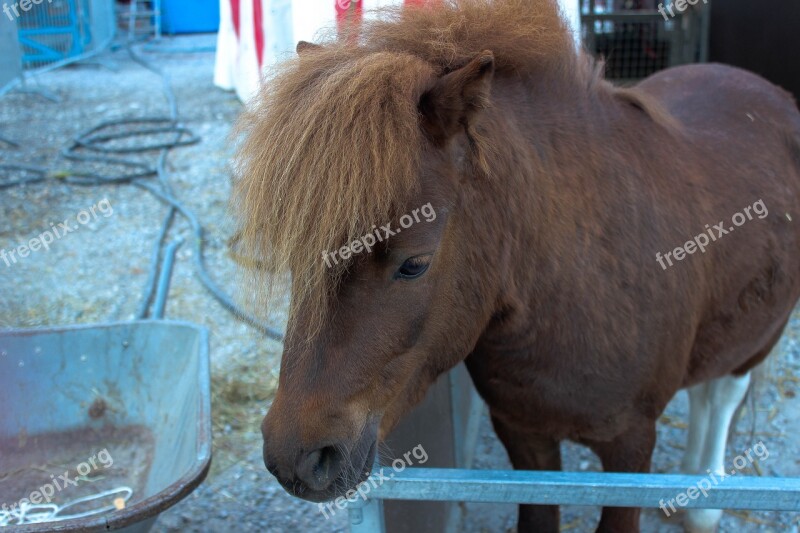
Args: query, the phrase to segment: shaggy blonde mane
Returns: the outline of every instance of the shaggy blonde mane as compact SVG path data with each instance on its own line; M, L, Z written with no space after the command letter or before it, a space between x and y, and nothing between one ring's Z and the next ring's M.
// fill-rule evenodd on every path
M510 75L529 76L547 65L560 65L568 71L575 62L574 44L555 4L550 0L452 0L421 8L390 9L379 12L376 20L364 21L354 34L334 37L277 67L239 123L237 131L245 135L236 156L234 207L239 224L239 244L247 254L255 257L261 268L252 270L266 275L253 281L266 294L290 272L292 280L293 309L304 303L314 312L305 325L311 335L320 326L343 270L326 268L321 256L367 233L373 225L385 223L398 216L418 187L418 159L424 145L417 107L420 97L440 75L461 67L485 49L494 52L497 76Z

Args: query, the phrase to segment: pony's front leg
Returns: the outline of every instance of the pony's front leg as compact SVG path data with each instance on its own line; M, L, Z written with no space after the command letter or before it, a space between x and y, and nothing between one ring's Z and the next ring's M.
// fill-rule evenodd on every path
M492 420L495 431L507 450L511 461L514 468L520 470L541 470L556 471L561 469L560 443L556 440L527 432L492 416ZM559 533L559 506L529 505L520 505L517 533Z
M644 473L649 472L656 439L656 425L655 421L642 420L614 439L607 442L591 442L587 443L599 457L606 472L621 472ZM600 533L637 533L641 530L639 524L640 508L604 507L599 525L596 531Z

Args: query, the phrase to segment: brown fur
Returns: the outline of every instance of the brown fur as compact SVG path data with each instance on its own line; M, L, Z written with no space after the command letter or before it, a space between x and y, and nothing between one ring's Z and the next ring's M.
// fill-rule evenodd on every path
M335 70L329 67L332 61L331 51L316 52L285 66L282 74L263 91L254 110L245 115L241 127L248 134L238 157L240 178L236 188L242 224L242 244L264 262L269 275L291 271L299 299L322 311L341 269L327 273L321 255L367 232L371 226L395 213L415 189L420 139L415 103L421 93L421 86L433 73L424 63L410 56L387 52L366 55L345 48L338 52Z
M279 274L293 273L295 299L320 310L309 330L316 331L322 322L330 294L343 273L343 268L326 269L321 255L369 232L372 226L395 218L419 185L418 160L423 140L418 124L417 101L437 76L462 66L484 48L493 50L498 71L530 77L545 65L557 65L569 76L574 58L571 40L555 7L548 1L529 2L513 0L488 11L483 1L464 1L445 5L441 10L385 9L381 19L362 24L357 47L350 36L341 36L279 66L248 112L243 115L236 131L246 136L237 154L235 208L240 224L241 246L256 256L267 276L250 280L251 286L260 286L268 300Z
M800 294L800 167L798 157L800 114L787 94L755 75L715 64L666 70L629 89L615 89L602 79L600 66L577 54L553 4L547 0L461 0L432 8L389 11L383 21L365 24L358 35L300 49L301 57L281 67L241 126L247 137L239 154L238 203L244 245L264 259L268 273L292 272L293 296L276 399L262 425L265 465L291 493L316 501L338 496L359 481L371 463L376 445L442 373L464 360L516 469L559 469L559 441L569 439L592 447L607 471L648 472L660 413L680 388L753 368L769 353ZM427 202L436 207L436 221L413 226L338 270L327 271L320 256ZM760 199L770 216L753 220L666 270L658 266L655 253L669 251ZM558 531L558 508L521 506L519 531ZM604 508L599 531L638 531L638 509ZM412 258L429 267L418 279L402 277L403 267Z

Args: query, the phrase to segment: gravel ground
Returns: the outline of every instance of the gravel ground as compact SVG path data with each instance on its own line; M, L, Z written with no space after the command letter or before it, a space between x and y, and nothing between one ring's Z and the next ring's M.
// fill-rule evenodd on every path
M64 185L55 178L43 183L0 191L0 249L10 249L68 218L74 222L79 212L107 200L114 213L97 217L51 245L8 267L0 261L0 328L133 320L147 277L150 258L166 208L142 190L130 186L82 187ZM266 472L261 461L259 426L274 388L281 346L238 321L205 292L194 276L191 246L184 246L178 254L166 317L203 324L211 332L214 450L214 465L207 481L185 500L162 515L153 530L158 533L177 531L345 531L346 517L343 512L326 521L313 504L290 498ZM70 138L103 120L166 114L160 79L132 61L124 51L104 55L102 64L69 68L41 76L35 84L60 98L56 103L31 93L14 92L0 99L0 136L20 144L14 149L0 143L0 161L47 166L55 176L67 174L71 166L58 156ZM230 228L225 219L230 185L228 132L242 105L231 95L212 87L213 53L147 55L171 76L183 124L203 138L199 144L172 150L167 166L175 195L193 210L206 228L207 264L216 282L235 295L235 264L226 254ZM758 466L763 476L800 476L800 401L797 397L800 368L800 312L796 314L755 396L755 410L747 406L730 447L729 460L762 439L771 455ZM660 424L654 471L676 473L685 441L686 397L682 392L670 405ZM800 531L800 514L726 512L721 530L743 532ZM463 530L467 532L502 532L513 528L516 511L511 505L467 504ZM507 457L485 418L481 429L476 468L509 468ZM593 531L599 509L568 507L563 509L562 530ZM599 471L599 463L588 450L567 443L562 447L567 470ZM644 511L643 532L681 532L679 525L662 521L658 510ZM213 35L170 39L167 45L187 47L214 44ZM191 237L187 224L178 219L168 240ZM282 330L280 315L271 322ZM754 416L756 432L750 436Z

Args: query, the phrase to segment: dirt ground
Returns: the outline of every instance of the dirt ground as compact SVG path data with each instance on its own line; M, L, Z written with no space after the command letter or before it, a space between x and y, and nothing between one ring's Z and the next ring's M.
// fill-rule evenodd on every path
M10 249L83 210L107 200L114 213L94 219L51 245L10 266L0 261L0 328L133 320L147 277L151 253L167 209L144 191L128 185L93 187L66 186L60 179L74 167L58 155L72 137L103 120L166 114L160 79L131 60L123 50L103 55L101 63L68 68L40 76L28 89L44 89L58 98L54 102L32 92L16 91L0 98L0 137L13 141L18 148L0 142L0 161L46 166L52 178L43 183L0 190L0 249ZM346 530L346 514L340 513L326 521L315 505L289 497L265 470L261 460L259 422L266 412L275 387L281 346L234 318L203 290L194 273L191 245L179 249L166 317L200 323L211 331L214 461L210 476L199 489L158 519L154 532L258 531L281 532L307 531L330 532ZM226 248L231 231L226 212L230 183L228 133L242 106L233 95L212 87L213 53L147 53L147 57L169 73L176 93L182 123L202 138L201 143L171 151L167 167L175 194L196 214L206 229L206 260L213 278L230 294L236 294L236 268ZM748 475L800 476L800 313L796 313L751 406L747 406L729 448L729 460L762 440L770 456L747 470ZM686 436L686 396L680 392L662 418L654 461L655 472L677 472ZM721 532L800 532L800 513L728 512L722 522ZM506 532L514 527L516 508L509 505L467 504L463 532ZM476 468L509 468L507 457L484 416L476 460ZM599 509L565 507L562 516L563 531L594 531ZM585 449L566 443L563 447L566 470L597 471L600 463ZM659 510L644 511L643 532L679 532L680 526L663 521ZM213 45L214 36L194 36L166 40L171 48ZM187 223L179 218L167 241L192 237ZM270 318L277 330L283 328L283 317ZM0 182L20 176L3 176L0 170Z

